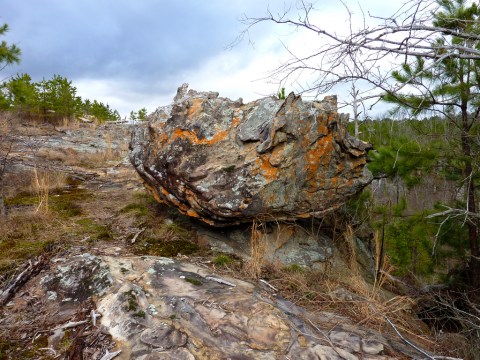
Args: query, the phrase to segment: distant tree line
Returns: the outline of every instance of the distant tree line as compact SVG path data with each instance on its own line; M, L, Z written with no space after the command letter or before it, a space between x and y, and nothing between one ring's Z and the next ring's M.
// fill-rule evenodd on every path
M96 100L83 99L77 95L77 90L70 80L59 75L55 75L50 79L43 79L35 83L29 74L16 74L8 80L0 83L0 111L6 111L14 113L24 119L57 122L65 119L72 120L79 117L87 117L96 119L100 123L107 121L117 121L121 119L120 114L108 105ZM9 44L4 40L0 44L0 71L9 65L20 62L21 50L14 44ZM148 111L143 108L137 111L130 111L130 121L145 120ZM8 24L3 24L0 28L0 38L8 31Z
M349 212L360 222L371 224L380 233L386 252L395 268L396 275L430 278L447 282L451 279L444 278L455 265L467 266L470 255L468 216L456 209L467 207L464 185L464 172L465 162L471 159L462 155L461 131L449 117L439 116L433 116L420 119L411 119L395 120L387 118L359 122L360 138L373 144L375 151L369 153L369 168L377 179L387 178L390 187L389 194L374 194L368 189L349 204ZM439 183L452 189L452 197L443 196L445 202L435 201L432 206L425 203L426 198L433 196L427 190L435 188ZM476 164L472 170L471 179L476 182L480 181L480 168ZM471 135L478 139L480 135L480 126L472 127ZM472 143L472 152L480 155L480 143ZM353 131L354 123L349 123L349 130Z
M106 121L115 121L121 119L118 111L110 108L109 105L97 101L83 100L77 94L77 90L67 78L59 75L54 75L50 80L43 79L38 82L33 82L29 74L18 74L0 85L0 110L15 112L21 117L29 119L37 119L45 121L56 121L64 119L72 119L82 116L90 116L96 118L100 123Z

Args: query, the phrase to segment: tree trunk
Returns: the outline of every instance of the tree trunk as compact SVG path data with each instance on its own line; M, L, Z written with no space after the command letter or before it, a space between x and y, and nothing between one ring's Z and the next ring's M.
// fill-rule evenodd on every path
M2 218L6 217L6 210L4 202L4 199L2 195L0 195L0 218Z
M357 139L359 136L359 132L358 115L358 95L359 91L355 89L355 84L352 84L352 89L353 103L352 108L353 106L354 120L354 135Z
M473 177L472 156L469 135L468 113L467 106L462 104L462 128L461 139L462 151L466 162L464 170L464 175L467 200L467 210L472 213L477 213L476 204L475 184ZM469 221L467 223L469 232L470 252L471 257L470 260L470 268L471 284L474 286L480 286L480 261L478 239L478 227L475 222Z
M470 262L472 282L472 285L480 287L480 258L478 240L478 227L470 222L468 226L469 230L469 236L471 257ZM473 179L469 179L467 186L468 186L468 198L467 202L469 211L475 213L476 213L476 206L475 185ZM470 172L471 170L471 164L470 166Z

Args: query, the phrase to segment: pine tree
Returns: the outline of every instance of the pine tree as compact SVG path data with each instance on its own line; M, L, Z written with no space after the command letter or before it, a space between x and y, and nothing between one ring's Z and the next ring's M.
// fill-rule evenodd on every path
M20 49L14 44L9 44L5 41L0 42L0 69L4 68L8 65L19 62L21 53ZM0 36L3 36L9 29L7 24L3 24L5 25L0 26Z
M454 152L457 147L460 152L448 165L461 169L465 199L466 208L458 209L457 214L462 214L468 227L471 257L470 264L471 282L476 285L480 285L479 229L478 224L476 184L478 172L478 160L479 154L475 150L475 139L478 132L478 126L480 110L480 61L460 57L442 56L445 37L451 38L451 42L467 49L480 49L480 41L474 38L458 37L448 34L480 34L480 10L475 3L470 3L464 0L438 0L441 11L434 13L433 25L449 31L432 43L432 48L437 49L438 57L431 59L417 57L413 64L405 63L402 70L393 72L394 79L399 83L406 85L407 93L388 93L382 98L386 101L394 103L416 115L427 112L439 112L449 120L456 130L451 134L450 151ZM448 158L452 159L451 154L446 154Z

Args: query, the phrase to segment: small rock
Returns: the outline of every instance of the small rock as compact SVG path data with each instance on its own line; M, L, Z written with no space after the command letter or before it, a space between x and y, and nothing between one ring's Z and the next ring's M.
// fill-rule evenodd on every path
M57 300L57 293L54 291L47 291L47 299L50 300L54 301Z
M362 339L361 342L362 351L367 354L374 355L380 354L384 349L384 345L381 343L375 340L369 339Z
M331 341L335 344L351 350L354 352L360 352L361 348L361 341L360 337L354 334L346 332L340 331L331 331L328 335Z

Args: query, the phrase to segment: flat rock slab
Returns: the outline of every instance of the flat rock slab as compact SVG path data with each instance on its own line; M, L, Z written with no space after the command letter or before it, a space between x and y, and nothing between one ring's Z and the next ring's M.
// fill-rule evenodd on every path
M159 359L292 359L338 359L343 358L358 359L365 355L372 359L385 359L383 352L388 343L381 335L371 332L360 332L363 336L350 331L344 331L338 326L330 334L328 330L321 330L321 323L314 329L305 319L315 322L316 316L308 313L285 300L263 295L261 289L245 281L213 274L207 269L188 263L181 263L168 258L150 257L102 257L103 262L108 266L113 282L110 291L97 301L98 312L102 314L101 323L104 330L110 333L122 351L117 359L128 359L133 358L142 360ZM226 280L230 285L219 282L214 279Z
M102 341L102 346L95 351L103 357L107 348L111 351L121 351L116 360L136 359L141 360L170 359L184 360L257 359L387 359L399 349L406 355L413 350L372 330L356 325L347 318L319 311L312 313L252 283L213 273L211 269L190 263L155 256L97 256L86 253L76 256L58 257L51 260L49 269L29 281L24 292L18 294L5 309L4 314L11 322L22 322L24 317L31 313L32 303L39 314L49 347L60 353L63 339L69 326L77 329L92 341ZM83 321L76 321L87 305L90 310ZM108 344L116 344L114 349Z
M346 130L347 116L337 114L336 97L327 97L322 101L306 102L292 93L284 100L269 97L245 104L240 100L235 101L225 98L218 97L218 93L192 91L185 85L179 89L172 105L159 108L148 117L148 121L137 128L132 135L131 148L131 162L157 200L175 206L183 213L217 226L236 224L256 219L266 221L285 219L290 220L322 215L337 208L371 182L372 176L365 166L370 145L350 136Z

